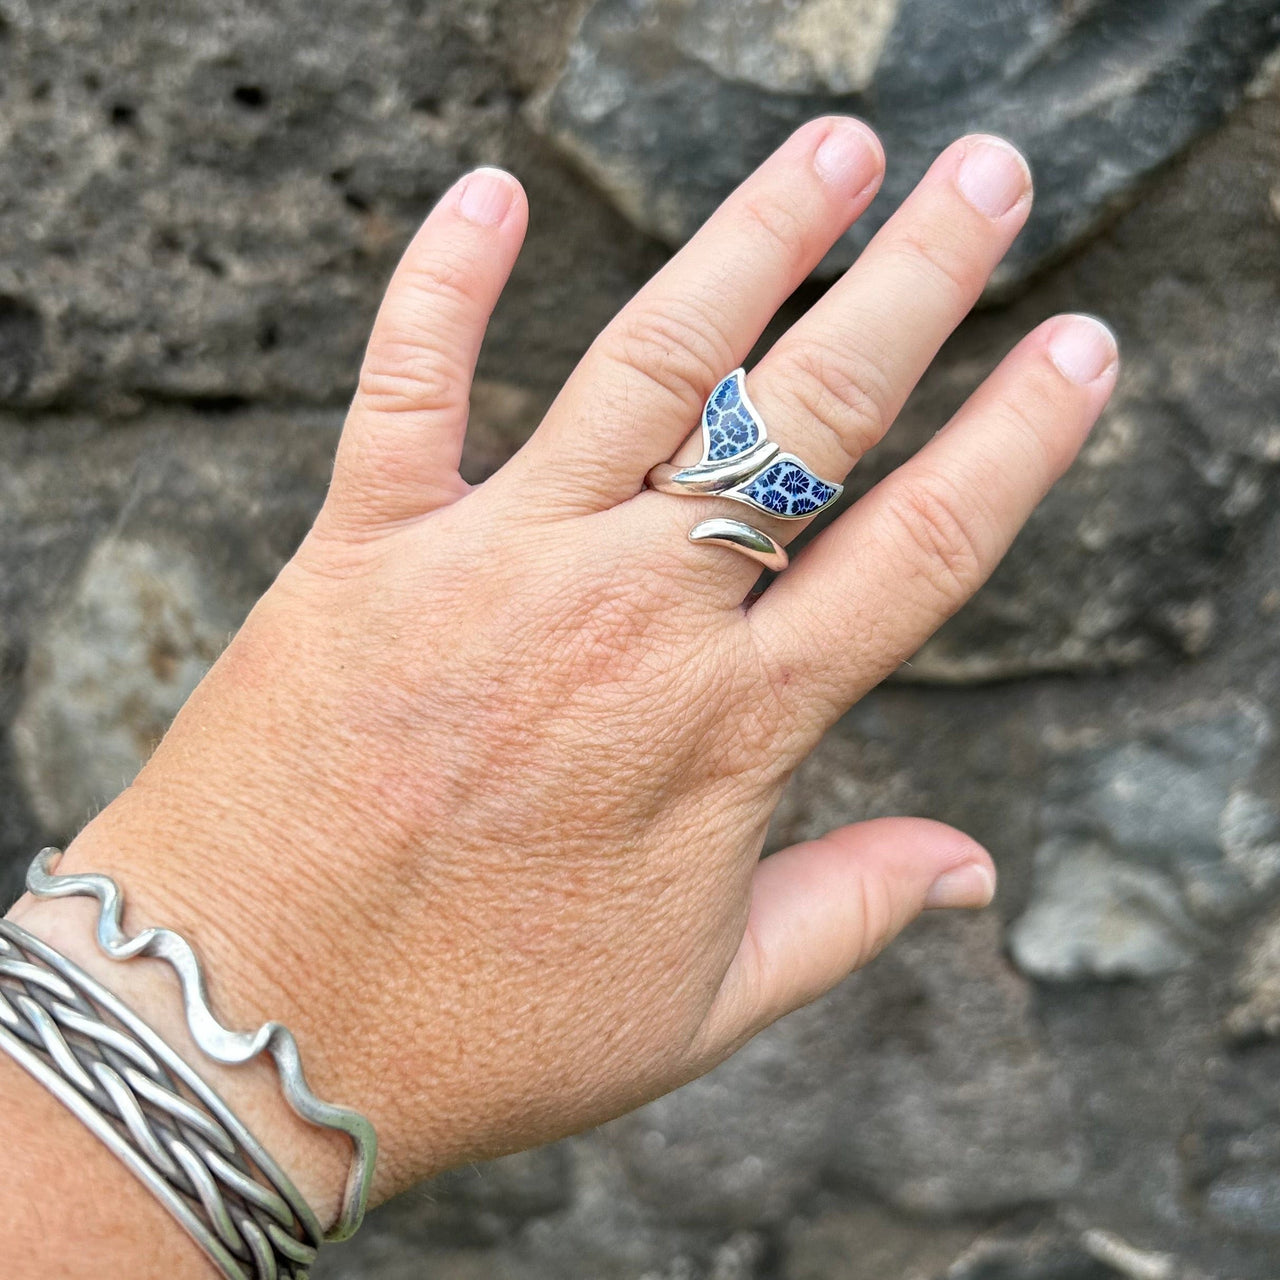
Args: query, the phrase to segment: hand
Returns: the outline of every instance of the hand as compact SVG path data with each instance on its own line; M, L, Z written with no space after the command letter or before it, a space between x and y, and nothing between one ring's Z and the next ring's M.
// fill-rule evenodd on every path
M75 840L60 870L106 870L125 888L130 931L155 922L184 931L205 959L215 1008L236 1027L278 1017L295 1031L316 1093L365 1112L381 1134L378 1198L449 1165L554 1138L619 1113L712 1067L758 1030L863 965L923 907L984 906L995 887L991 859L964 835L918 818L854 825L758 862L767 822L785 781L828 725L911 653L987 576L1038 499L1072 460L1115 383L1115 342L1095 320L1057 316L1026 337L928 446L824 530L759 599L748 599L757 569L740 554L687 541L695 521L741 508L642 490L644 473L681 447L717 379L743 361L774 312L875 194L884 163L874 136L855 121L823 118L802 128L745 183L595 341L526 447L486 483L471 489L458 476L470 378L488 316L521 244L527 208L513 178L482 169L443 197L406 253L381 307L337 458L331 490L312 531L183 711L137 781ZM1030 179L1018 154L1000 141L969 137L947 150L854 266L752 369L748 386L775 439L826 477L841 478L884 433L939 346L972 305L1030 209ZM336 1210L347 1147L285 1116L268 1065L219 1077L312 1195ZM25 901L14 915L121 984L146 982L92 956L90 903ZM138 999L174 1018L177 997L167 985ZM762 520L783 541L797 526Z

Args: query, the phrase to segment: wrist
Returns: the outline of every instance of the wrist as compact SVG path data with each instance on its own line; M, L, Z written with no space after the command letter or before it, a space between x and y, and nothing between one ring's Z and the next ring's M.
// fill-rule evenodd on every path
M341 1132L308 1123L291 1110L273 1060L266 1051L241 1064L225 1065L202 1051L191 1036L184 1010L181 985L169 962L144 956L118 962L101 950L95 935L101 906L88 896L40 900L26 894L8 914L15 922L47 942L116 994L218 1093L291 1178L327 1231L338 1217L352 1157L352 1142ZM156 851L126 836L122 811L130 806L124 799L98 817L73 844L55 868L55 873L102 872L118 880L124 896L123 928L130 937L150 925L169 925L191 941L205 971L213 1013L228 1028L251 1031L272 1018L296 1026L296 1008L288 1007L241 957L253 946L232 944L233 934L250 926L248 917L211 881L203 911L193 907L192 899L167 882L162 888L155 871L166 864ZM315 1093L329 1101L323 1082L333 1071L313 1035L298 1035L303 1064Z

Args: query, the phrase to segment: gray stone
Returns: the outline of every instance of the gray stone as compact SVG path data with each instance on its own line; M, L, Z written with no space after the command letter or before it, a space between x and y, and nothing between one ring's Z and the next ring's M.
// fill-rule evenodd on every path
M766 0L731 0L727 3L669 6L659 12L670 28L670 40L686 57L709 66L724 80L750 83L776 93L832 92L840 95L870 89L887 41L901 8L901 0L811 0L779 6Z
M946 1280L1208 1280L1169 1254L1137 1247L1113 1233L1097 1229L1079 1229L1060 1222L1042 1225L1028 1234L1015 1231L1002 1232L980 1241L945 1272Z
M762 1035L712 1074L601 1130L632 1194L666 1222L685 1226L763 1226L784 1221L826 1178L866 1188L906 1212L937 1215L989 1211L1067 1192L1080 1173L1080 1154L1073 1136L1065 1084L1040 1042L1031 1014L1028 986L1001 960L998 920L989 915L965 921L937 919L919 923L865 974L856 975L817 1008L795 1015Z
M239 0L212 9L193 0L137 7L127 0L0 4L0 52L7 129L5 193L0 212L0 405L103 405L116 414L156 399L224 406L251 400L301 405L346 403L382 286L418 222L451 181L474 163L504 163L527 173L538 205L527 258L495 320L495 332L521 335L505 343L509 378L517 349L524 378L548 395L617 302L613 292L564 303L575 238L590 239L619 274L647 253L641 239L530 152L540 149L517 115L523 84L559 59L574 0L429 4L397 0L281 0L266 8Z
M747 0L597 0L585 17L542 116L550 136L588 172L639 227L676 245L686 240L725 194L796 124L824 110L865 114L882 133L891 162L880 209L858 223L825 262L828 274L846 264L947 142L965 130L980 129L1009 136L1025 150L1037 175L1037 211L997 277L1008 286L1083 237L1136 191L1149 174L1226 114L1280 34L1280 12L1273 0L1164 0L1121 12L1105 5L1063 7L1052 0L1025 0L981 7L958 0L798 0L784 5Z
M936 1280L973 1240L976 1230L972 1226L926 1223L894 1213L871 1201L828 1210L812 1219L793 1223L786 1236L782 1276L788 1280Z
M801 1015L762 1035L713 1073L605 1127L601 1134L625 1175L627 1190L666 1221L689 1226L726 1225L739 1228L779 1224L817 1188L830 1142L842 1067L839 1039L826 1022Z
M1274 806L1252 792L1248 784L1271 734L1269 719L1254 707L1212 718L1184 719L1163 726L1145 738L1063 755L1053 769L1041 820L1049 834L1036 853L1036 880L1031 904L1010 930L1010 949L1021 970L1036 978L1060 981L1084 978L1150 977L1183 969L1214 945L1212 926L1239 916L1276 877L1275 838L1280 825Z
M833 1176L873 1192L901 1210L933 1217L990 1211L1069 1194L1082 1173L1082 1156L1067 1083L1043 1041L1033 1013L1029 987L1001 957L999 922L992 913L969 918L934 918L917 923L874 965L841 988L827 1003L826 1016L847 1028L841 1084L831 1119L829 1156Z
M111 538L94 548L65 609L52 616L48 631L34 642L27 669L28 691L12 727L18 762L38 817L51 830L71 834L131 781L181 706L217 656L238 619L226 603L211 595L196 563L173 548Z
M1248 1043L1260 1037L1280 1038L1280 912L1273 911L1255 926L1247 942L1233 978L1233 985L1238 1001L1228 1014L1226 1022L1227 1030L1234 1039Z
M1185 1140L1189 1187L1203 1213L1227 1232L1242 1238L1267 1241L1273 1250L1280 1235L1280 1110L1274 1086L1275 1074L1280 1065L1280 1046L1266 1044L1217 1064Z
M1032 904L1013 926L1009 936L1011 953L1020 970L1037 979L1061 981L1089 977L1104 978L1149 977L1182 969L1195 960L1199 932L1186 915L1176 888L1163 876L1146 868L1118 862L1100 845L1049 842L1038 855L1044 866Z
M37 436L11 421L0 421L0 545L10 560L0 579L0 601L17 678L0 687L0 706L11 729L0 742L0 764L14 755L0 788L0 802L13 781L20 793L3 806L0 833L26 858L40 842L65 841L131 778L199 675L212 661L306 528L320 500L331 462L335 423L329 415L248 413L219 417L217 433L201 433L202 415L173 410L106 433L81 418L46 418L40 435L48 452L31 448Z

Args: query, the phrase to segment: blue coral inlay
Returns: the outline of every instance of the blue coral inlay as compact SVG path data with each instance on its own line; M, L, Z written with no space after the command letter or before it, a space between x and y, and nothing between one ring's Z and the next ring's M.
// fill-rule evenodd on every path
M741 495L765 509L783 518L797 518L813 513L830 503L837 493L837 487L821 480L796 462L784 459L774 463L740 490Z
M760 428L742 400L736 373L724 379L709 398L704 413L708 439L706 457L707 461L719 461L738 456L753 447L761 437Z

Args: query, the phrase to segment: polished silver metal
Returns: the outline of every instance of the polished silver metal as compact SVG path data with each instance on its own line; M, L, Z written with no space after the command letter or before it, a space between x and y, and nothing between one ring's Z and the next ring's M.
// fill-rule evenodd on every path
M320 1223L292 1182L219 1096L179 1055L123 1002L59 952L9 920L0 920L0 1048L49 1090L91 1130L163 1204L229 1280L304 1280L323 1237Z
M751 479L781 455L780 446L767 441L765 450L717 462L704 461L686 468L680 468L671 463L662 463L655 466L647 473L646 481L651 488L678 496L723 496L743 500L733 492L736 487Z
M787 550L768 534L742 521L721 517L714 517L699 522L689 530L689 541L726 547L740 552L770 570L780 571L786 568L789 562Z
M25 886L36 897L92 896L100 903L96 934L99 945L113 960L127 960L140 955L164 959L173 967L181 984L185 1014L192 1037L202 1051L223 1064L238 1065L250 1061L265 1050L273 1056L284 1095L294 1112L311 1123L345 1132L353 1144L353 1155L339 1217L324 1239L335 1241L346 1239L358 1228L365 1212L376 1160L377 1142L374 1126L355 1110L321 1101L312 1093L305 1080L297 1043L291 1032L279 1022L269 1021L252 1033L230 1031L217 1020L210 1008L202 968L188 941L167 928L147 928L130 939L121 926L123 901L120 889L109 876L93 873L58 875L52 871L63 854L51 846L38 852L28 871Z

